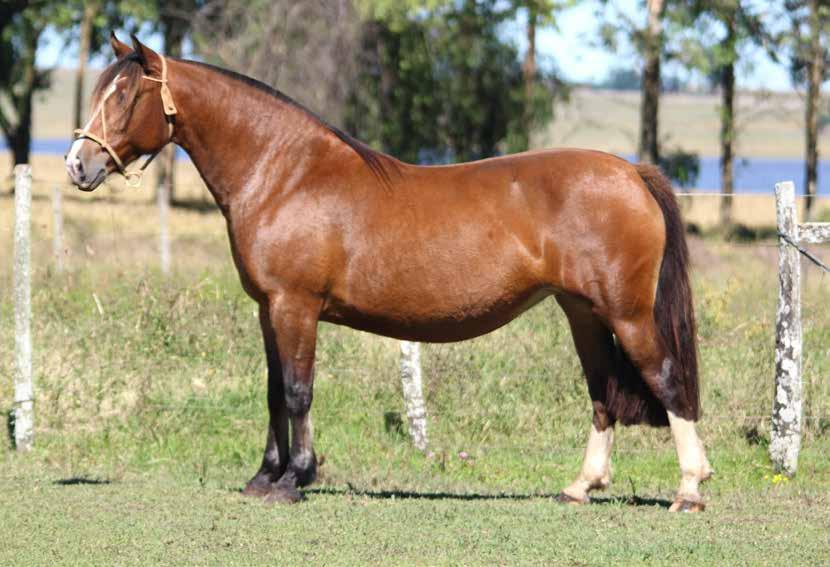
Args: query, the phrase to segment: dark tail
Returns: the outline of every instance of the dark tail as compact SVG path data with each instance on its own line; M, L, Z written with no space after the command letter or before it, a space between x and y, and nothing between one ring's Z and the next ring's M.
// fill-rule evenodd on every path
M654 318L662 344L672 364L664 390L673 402L668 409L685 419L697 421L700 416L696 330L691 288L688 274L689 256L681 214L669 180L653 165L636 165L637 171L662 210L665 224L666 240L654 305ZM646 386L638 371L617 343L619 377L608 382L607 402L611 413L623 424L647 423L656 426L668 425L666 407L660 403Z

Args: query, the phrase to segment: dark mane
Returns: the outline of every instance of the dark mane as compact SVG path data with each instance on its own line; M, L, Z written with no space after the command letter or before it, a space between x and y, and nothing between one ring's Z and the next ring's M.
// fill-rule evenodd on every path
M391 173L399 173L398 165L394 159L372 149L365 144L327 122L314 112L280 91L252 78L233 71L206 63L189 60L183 60L177 59L177 61L187 64L203 67L245 84L269 95L284 103L289 105L305 113L351 148L380 180L388 185L391 179Z

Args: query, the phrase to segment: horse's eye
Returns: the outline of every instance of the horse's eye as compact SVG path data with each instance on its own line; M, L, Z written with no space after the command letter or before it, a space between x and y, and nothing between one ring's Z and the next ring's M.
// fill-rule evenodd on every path
M123 104L125 100L125 97L123 92L119 91L117 91L117 99L119 104Z

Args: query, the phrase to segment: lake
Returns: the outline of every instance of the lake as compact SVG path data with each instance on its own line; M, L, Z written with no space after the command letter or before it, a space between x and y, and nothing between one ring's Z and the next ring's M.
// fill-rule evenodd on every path
M804 161L799 159L775 158L738 158L735 162L735 179L736 191L744 193L772 193L776 182L788 180L795 182L797 193L803 193L804 173ZM695 188L699 191L720 191L719 160L716 156L701 158L701 171ZM64 155L71 142L65 139L41 139L33 141L32 148L33 153L51 155ZM818 194L830 195L830 160L821 160L819 167L819 183ZM188 159L187 155L179 148L178 153L179 159ZM5 140L0 140L0 151L6 151ZM632 156L625 156L630 160Z

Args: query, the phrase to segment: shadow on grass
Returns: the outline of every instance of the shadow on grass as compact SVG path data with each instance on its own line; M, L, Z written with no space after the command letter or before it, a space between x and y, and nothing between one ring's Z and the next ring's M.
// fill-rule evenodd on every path
M305 494L352 496L360 496L376 499L452 500L467 501L509 500L556 499L557 494L534 493L530 494L503 493L499 494L436 492L422 492L398 490L382 490L378 491L331 487L321 487L319 488L303 489ZM637 496L616 496L612 497L592 497L590 505L620 505L638 507L652 507L656 506L668 509L672 503L664 499L644 498Z
M63 486L90 485L107 485L111 484L111 481L107 479L102 479L86 477L72 477L64 479L60 479L53 482L54 485Z
M616 496L612 497L591 497L591 503L595 505L619 505L637 507L659 507L667 509L671 506L672 502L666 499L654 498L644 498L637 496Z

